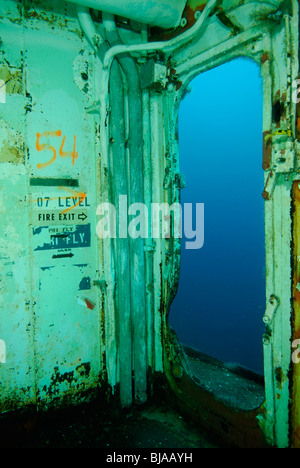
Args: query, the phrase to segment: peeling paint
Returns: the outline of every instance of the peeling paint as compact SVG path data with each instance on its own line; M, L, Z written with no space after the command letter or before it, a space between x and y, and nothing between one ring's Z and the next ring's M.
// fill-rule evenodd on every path
M5 86L5 90L8 95L20 94L20 96L23 92L23 74L21 69L11 67L8 65L0 64L0 79L4 80Z
M74 59L73 64L73 77L74 81L78 87L83 93L87 95L92 103L93 95L93 88L90 82L90 77L93 76L93 72L91 58L91 53L87 50L82 50L80 54Z
M25 146L22 134L10 127L8 123L3 120L0 120L0 163L25 164L25 152L26 154Z
M84 290L91 289L91 281L90 277L83 277L79 284L79 288L77 289L81 290Z

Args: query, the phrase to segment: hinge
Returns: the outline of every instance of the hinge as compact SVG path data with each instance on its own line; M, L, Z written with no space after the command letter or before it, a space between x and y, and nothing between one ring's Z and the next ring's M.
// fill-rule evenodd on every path
M295 141L291 131L287 130L278 130L273 133L267 134L263 143L267 146L270 139L272 140L272 145L270 167L263 194L264 200L269 200L272 194L276 184L278 174L285 174L287 175L293 173L296 169L296 156Z
M263 143L267 146L270 140L272 140L272 144L271 163L270 169L276 173L289 173L295 171L295 140L291 131L289 130L281 129L266 135Z
M274 318L280 302L278 298L273 294L272 294L269 299L268 304L267 302L265 314L263 318L264 323L267 325L271 325Z

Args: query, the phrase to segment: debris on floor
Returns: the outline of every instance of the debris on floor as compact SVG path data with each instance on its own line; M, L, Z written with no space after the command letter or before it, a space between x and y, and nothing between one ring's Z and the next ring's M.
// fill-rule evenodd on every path
M21 423L13 422L1 424L0 429L1 438L0 447L5 448L135 448L218 448L207 435L174 409L164 405L150 404L136 407L127 410L108 414L93 406L86 406L69 410L57 411L48 415L31 417Z

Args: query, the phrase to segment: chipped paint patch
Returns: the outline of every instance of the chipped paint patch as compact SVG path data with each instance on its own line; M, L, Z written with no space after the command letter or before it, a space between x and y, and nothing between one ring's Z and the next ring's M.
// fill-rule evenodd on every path
M93 87L91 86L90 79L93 74L93 70L91 60L91 55L89 51L83 49L75 58L73 62L73 78L74 82L82 92L88 96L92 101L92 95Z
M91 289L91 282L90 277L83 277L79 284L79 290L84 290Z
M70 393L77 394L79 386L84 386L82 382L90 378L91 370L91 366L90 362L85 362L80 364L73 370L65 372L61 372L58 366L54 366L53 372L51 376L49 385L45 384L39 393L41 398L43 392L51 400L55 397Z
M14 226L10 225L5 227L4 235L0 240L0 258L6 258L13 261L24 252L24 247L20 239L19 234Z
M58 367L54 367L54 372L52 376L51 377L51 382L49 386L47 388L46 384L43 388L43 391L49 395L51 397L59 394L60 392L59 388L59 384L65 383L69 387L71 387L74 379L74 371L66 372L62 374L59 372L59 368Z
M24 164L25 160L25 146L23 138L21 134L17 131L9 126L9 124L2 119L0 122L0 163Z
M8 66L9 65L0 65L0 79L4 81L5 85L5 90L6 94L10 95L17 94L22 94L23 92L23 82L22 73L21 69Z
M76 372L78 372L81 377L88 377L90 373L91 369L91 366L89 362L85 362L87 363L82 363L82 364L76 367Z
M78 304L83 306L91 310L93 310L95 308L95 304L90 300L84 297L79 297L78 295L77 300L77 302Z

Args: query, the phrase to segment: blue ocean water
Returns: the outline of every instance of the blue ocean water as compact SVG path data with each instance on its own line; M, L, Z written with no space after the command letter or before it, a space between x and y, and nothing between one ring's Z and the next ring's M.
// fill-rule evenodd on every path
M263 93L259 66L254 61L240 58L198 76L190 84L191 90L181 102L179 114L179 133L180 171L185 176L186 186L181 193L181 203L204 203L204 246L198 250L185 250L183 239L179 288L170 310L169 320L181 342L225 362L236 362L263 375L263 359L262 338L264 327L262 319L265 308L264 202L263 198L262 141Z

